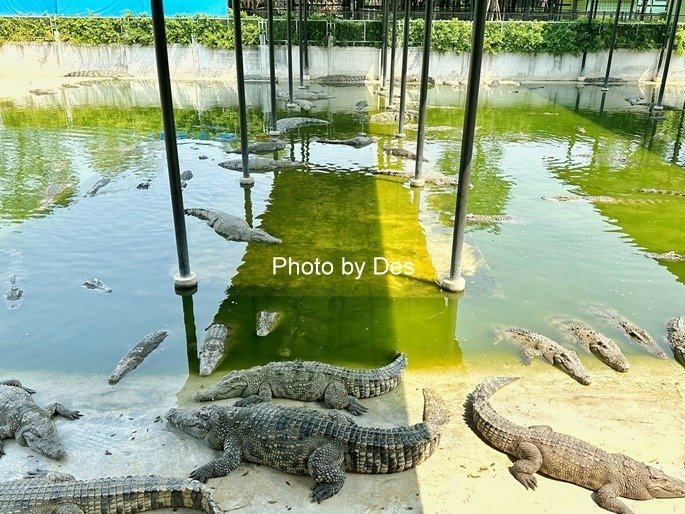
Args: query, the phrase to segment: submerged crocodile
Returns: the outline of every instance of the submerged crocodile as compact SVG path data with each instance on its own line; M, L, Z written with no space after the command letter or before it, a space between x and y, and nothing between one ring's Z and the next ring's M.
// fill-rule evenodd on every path
M0 513L5 514L132 514L165 508L183 507L211 514L219 514L223 512L213 500L208 489L198 481L182 478L163 477L155 475L99 478L88 480L78 480L67 473L42 471L30 474L27 478L0 483Z
M89 190L84 196L91 197L95 196L99 191L101 189L107 185L111 182L111 178L102 178L94 183L92 187Z
M317 83L324 84L347 85L355 85L364 84L366 81L366 76L362 76L342 75L338 74L336 75L328 75L320 77L315 80Z
M284 118L277 120L277 130L282 133L302 126L309 125L329 125L328 121L316 118L302 117L291 117L289 118Z
M250 155L248 161L249 172L269 171L285 169L291 169L302 168L306 166L303 162L293 161L286 159L276 159L261 157ZM236 171L242 171L243 167L242 158L239 158L221 162L218 165L223 168Z
M562 346L554 341L540 334L525 329L514 327L508 327L497 330L499 338L506 338L516 342L523 347L523 356L525 364L529 364L534 357L541 357L549 363L562 371L583 385L588 385L593 381L590 375L583 365L575 352Z
M616 311L615 309L596 304L587 306L588 311L593 314L608 321L622 329L630 339L641 346L651 354L659 358L668 358L666 352L660 348L652 337L645 331Z
M415 153L403 148L395 147L384 147L383 150L386 153L390 155L406 159L415 160L417 159L417 155ZM427 163L427 159L424 158L423 161Z
M313 361L295 361L273 362L243 370L237 370L230 373L208 389L197 392L194 397L195 401L209 401L235 397L244 397L234 405L241 406L270 401L272 397L311 401L323 400L330 409L346 409L357 416L368 410L357 399L378 396L396 388L407 363L407 356L402 353L391 363L381 368L367 369L346 368Z
M248 153L258 154L259 153L271 153L275 151L283 150L286 145L285 141L275 139L270 141L255 142L248 144ZM241 148L237 148L227 153L235 154L239 154L242 152Z
M486 224L493 223L501 224L502 223L516 223L517 219L511 216L505 215L492 215L478 214L468 213L466 216L466 221L470 223Z
M69 184L61 183L56 183L48 186L45 190L42 198L39 204L39 208L45 208L51 205L66 191L70 188Z
M214 371L224 357L226 349L226 343L229 333L229 327L223 324L215 323L206 328L202 350L200 352L200 359L199 374L202 376L208 376Z
M685 261L685 255L681 255L674 251L670 251L663 253L658 253L648 252L644 254L647 257L652 259L665 261L672 262L676 262Z
M261 229L252 228L242 219L219 210L199 208L188 208L184 211L186 215L190 215L206 221L209 226L213 228L216 233L230 241L242 241L244 242L253 241L276 244L281 243L281 240L272 236Z
M259 337L264 337L275 330L283 318L283 314L278 311L271 311L263 310L258 313L257 322L256 335Z
M421 173L421 178L427 183L440 186L449 185L456 185L458 181L458 177L446 175L441 172L433 171L429 171ZM407 179L413 179L416 173L412 170L395 170L386 168L373 171L371 172L375 175L382 175L399 177Z
M156 331L146 336L137 344L121 359L113 372L109 375L108 382L111 385L115 385L126 375L138 367L148 355L158 347L168 334L168 331Z
M86 289L99 290L103 291L106 293L112 293L113 289L108 286L99 279L98 278L86 279L82 284Z
M357 148L367 146L377 141L374 138L362 135L359 135L354 137L346 139L318 139L318 143L353 146Z
M224 451L221 457L194 470L190 476L203 482L210 478L226 475L238 467L242 460L263 464L294 474L311 475L314 480L312 501L320 502L338 493L345 483L345 471L380 474L399 472L412 468L429 458L437 447L440 439L440 426L449 420L434 392L424 389L424 407L423 422L408 427L386 428L359 426L349 417L337 411L325 412L310 409L281 407L266 403L247 408L211 405L197 411L171 410L166 417L172 425L204 441L211 448Z
M641 188L636 190L639 191L637 192L652 194L668 195L677 196L685 196L685 192L681 191L671 190L667 190L651 188Z
M667 323L667 338L673 352L675 360L679 362L681 365L685 366L685 316L682 316L670 319Z
M576 319L559 316L554 316L550 320L564 335L566 339L572 342L576 342L592 353L601 361L613 369L620 372L625 372L629 370L630 366L626 358L619 347L612 339L597 331L585 323Z
M23 290L18 286L16 273L9 276L8 280L10 287L5 293L5 297L7 301L12 302L18 302L23 296Z
M469 396L465 415L467 423L491 446L516 458L510 472L526 489L536 489L537 480L534 474L538 473L594 491L593 500L602 508L620 514L633 514L632 510L617 498L621 497L638 500L662 498L685 498L685 481L668 476L660 470L619 453L609 453L580 439L554 431L551 427L543 425L525 427L513 423L497 413L488 400L493 393L518 379L517 377L491 377L476 387Z
M377 123L394 123L400 121L399 112L395 111L387 111L374 114L370 116L370 121ZM406 111L404 115L404 121L412 121L416 120L418 116L412 112Z
M304 90L293 90L293 99L298 100L312 101L325 100L333 97L323 92L312 91ZM289 97L286 91L277 91L277 97L286 101Z
M574 201L590 202L607 203L613 203L617 200L612 197L600 195L598 196L590 196L568 195L557 195L553 196L543 196L542 199L549 200L553 200L561 202Z
M22 386L20 382L15 380L0 381L0 458L4 453L2 440L13 437L22 446L27 446L33 450L51 459L60 460L64 458L66 454L55 425L51 418L57 414L72 420L82 417L78 411L68 409L59 403L54 403L42 408L37 405L30 395L33 391Z

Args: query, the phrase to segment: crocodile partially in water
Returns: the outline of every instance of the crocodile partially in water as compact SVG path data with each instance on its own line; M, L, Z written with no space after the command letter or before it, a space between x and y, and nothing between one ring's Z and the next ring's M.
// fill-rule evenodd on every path
M685 255L682 255L674 251L670 251L668 252L660 253L650 252L644 253L645 257L646 257L661 261L674 262L678 262L685 261Z
M283 319L283 313L278 311L266 310L258 312L256 334L259 337L264 337L274 331Z
M248 225L246 221L230 214L215 209L193 208L188 208L184 210L185 214L204 220L219 235L230 241L241 241L245 242L252 241L275 244L281 243L281 240L272 236L262 229L252 228Z
M200 363L199 372L200 376L208 376L213 372L224 358L226 351L226 343L230 330L229 326L219 323L213 323L206 329L202 348L200 352Z
M302 162L294 161L287 159L275 159L250 155L248 159L248 167L250 172L264 172L276 170L305 168L306 164ZM241 158L237 158L221 162L218 164L221 168L237 171L242 171L243 167L243 163Z
M514 341L523 347L522 355L526 364L530 363L534 357L541 357L549 363L564 372L578 382L584 385L589 385L592 381L590 374L583 365L575 352L562 346L554 341L540 334L524 329L516 327L497 328L496 332L499 338L505 338Z
M319 143L350 146L358 148L370 145L376 141L374 138L363 135L358 135L351 138L345 139L327 139L323 138L317 140Z
M510 472L527 489L534 489L538 486L535 472L594 491L593 500L602 508L618 514L634 514L632 510L618 498L645 500L660 498L685 498L685 481L668 476L660 470L619 453L610 453L575 437L554 431L551 427L545 425L523 426L515 424L498 413L489 402L491 395L503 387L516 381L519 377L490 377L476 387L466 401L465 420L487 444L515 458Z
M330 123L326 120L316 118L304 117L291 117L289 118L282 118L277 121L277 130L282 133L297 128L304 126L311 125L329 125Z
M286 145L285 141L275 139L270 141L260 141L254 142L249 144L247 149L249 153L255 154L262 153L272 153L275 151L279 151L284 149ZM240 154L242 150L238 148L227 153L234 154Z
M685 316L681 316L670 319L667 323L666 330L667 328L667 338L670 345L676 361L685 367Z
M168 331L156 331L147 335L128 352L119 362L113 372L109 375L108 382L111 385L115 385L127 374L137 368L150 353L155 350L168 335Z
M223 452L222 456L194 470L190 476L203 482L210 478L224 476L237 468L242 460L263 464L294 474L309 475L314 479L312 501L320 502L338 493L344 485L346 472L382 474L400 472L414 467L429 458L437 448L440 438L440 427L449 419L436 395L432 391L424 390L424 409L423 422L410 426L383 428L358 425L346 415L337 411L324 412L313 409L285 407L264 403L247 408L210 405L198 410L173 409L166 414L170 424L204 441L209 447Z
M312 361L294 361L272 362L265 365L231 372L211 387L197 392L193 398L197 401L210 401L235 397L243 397L234 405L241 406L270 401L272 397L296 399L302 401L314 401L323 400L328 407L335 409L346 409L358 415L368 411L357 399L379 396L397 387L407 363L406 354L399 354L393 362L380 368L366 369L350 368Z
M0 483L0 513L5 514L132 514L166 508L187 508L211 514L222 514L223 512L212 498L209 490L200 482L184 478L163 477L154 475L98 478L87 480L78 480L73 476L65 473L50 471L40 471L29 474L26 478Z

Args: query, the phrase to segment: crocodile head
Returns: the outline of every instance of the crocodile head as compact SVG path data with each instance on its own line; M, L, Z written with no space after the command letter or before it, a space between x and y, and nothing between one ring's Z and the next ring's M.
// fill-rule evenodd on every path
M553 355L553 365L561 370L583 385L589 385L593 380L575 353L570 351L560 351Z
M199 439L204 439L209 431L209 427L207 418L199 415L200 411L198 410L188 410L173 408L166 413L166 418L171 425Z
M194 400L199 402L216 400L243 396L247 389L249 384L247 370L237 370L230 373L217 383L206 389L196 392L194 396Z
M651 466L647 466L648 475L645 486L652 498L685 498L685 481L671 477L660 470Z
M61 460L66 456L66 452L58 435L55 424L49 419L40 416L36 413L31 412L24 415L22 419L22 426L16 434L15 437L18 443L23 446L27 446L37 452L49 458L56 460Z
M278 244L282 243L282 240L274 237L269 234L263 230L257 228L251 230L251 239L255 241L274 244Z
M610 340L599 339L591 344L590 347L591 352L601 361L615 370L621 372L625 372L629 370L630 366L626 358L616 344Z

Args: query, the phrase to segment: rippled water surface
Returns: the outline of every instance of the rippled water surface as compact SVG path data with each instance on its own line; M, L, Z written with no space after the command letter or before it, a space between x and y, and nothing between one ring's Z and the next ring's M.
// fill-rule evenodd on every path
M597 88L511 86L482 92L468 212L511 216L511 223L468 226L466 240L466 296L459 298L441 293L434 283L448 268L455 188L431 186L412 191L403 179L372 174L379 169L413 169L413 162L387 156L381 146L391 144L395 125L374 123L353 107L364 98L378 111L378 100L368 88L328 89L335 98L317 103L310 115L331 121L331 126L304 128L284 135L287 144L280 156L306 163L305 169L255 174L255 188L240 189L237 174L217 166L236 144L237 120L234 93L222 85L175 85L181 169L194 173L184 192L185 207L213 207L232 213L284 240L282 246L224 241L199 219L186 217L192 269L199 275L199 290L191 297L174 294L171 278L177 267L161 121L154 84L107 82L1 104L0 111L0 266L3 296L17 286L24 294L0 308L0 355L3 369L109 373L122 355L146 333L165 328L171 335L136 373L149 374L197 372L197 348L209 323L224 322L232 327L223 370L288 358L317 359L361 366L381 365L402 349L415 366L455 365L484 357L515 359L519 349L494 339L493 327L511 324L558 336L548 318L556 313L581 317L616 338L628 354L640 351L613 329L586 312L585 305L598 302L618 310L661 340L669 317L685 314L685 262L667 263L644 257L646 252L685 252L685 197L638 192L644 188L685 192L681 141L684 113L670 110L657 122L639 107L632 107L622 98L638 93L635 87L613 88L603 100ZM425 169L456 175L460 150L463 91L441 86L430 90ZM333 274L306 275L272 269L275 258L332 263ZM259 106L269 104L266 88L250 88L250 138L263 138L266 121ZM317 137L347 138L363 131L379 138L378 143L361 149L321 144ZM267 337L255 336L256 317L261 310L281 310L284 321ZM385 274L382 259L412 264L413 274ZM542 198L559 195L608 196L604 201L558 201ZM98 277L115 291L108 293L84 289L83 280ZM360 277L342 272L342 260L366 265ZM93 197L85 194L101 178L112 179ZM404 147L414 149L415 130L410 123ZM149 179L149 189L136 187Z

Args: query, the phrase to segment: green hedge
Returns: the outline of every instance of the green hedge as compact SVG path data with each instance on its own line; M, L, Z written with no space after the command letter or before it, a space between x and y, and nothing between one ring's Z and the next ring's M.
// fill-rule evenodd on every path
M566 22L521 21L489 22L486 27L485 51L491 53L509 52L523 54L543 53L577 55L584 50L595 51L609 49L613 24L610 20L593 22L589 29L584 20ZM83 17L79 18L16 18L0 18L0 44L6 42L54 42L53 29L58 29L60 40L76 44L95 45L102 44L149 45L153 43L151 18L129 14L120 18ZM166 23L167 39L172 44L189 44L193 39L209 48L234 48L232 21L228 18L219 19L196 16L168 18ZM381 46L381 21L367 22L365 31L361 21L333 19L312 19L309 24L308 39L311 45L329 45L327 22L334 22L333 44L343 46L361 44ZM666 25L662 22L628 22L619 24L616 48L642 50L659 48L666 37ZM470 48L471 23L458 20L438 20L433 23L432 46L435 51L465 52ZM244 45L255 45L259 43L258 18L244 15L242 25ZM412 20L410 27L410 45L422 46L424 30L423 19ZM274 25L274 38L280 42L286 39L286 24L284 19L276 19ZM685 27L679 27L675 44L676 53L685 54ZM292 23L293 40L297 42L296 23ZM401 39L402 29L400 22L397 40Z

